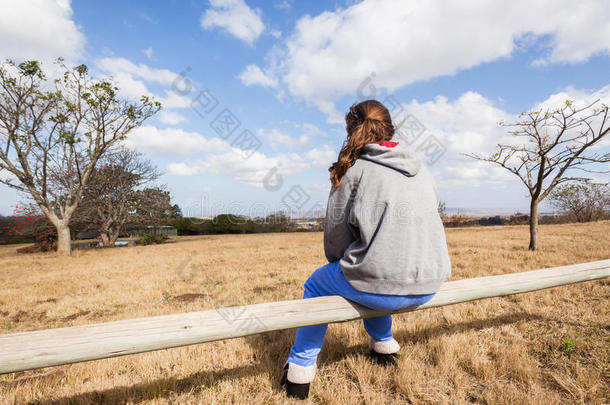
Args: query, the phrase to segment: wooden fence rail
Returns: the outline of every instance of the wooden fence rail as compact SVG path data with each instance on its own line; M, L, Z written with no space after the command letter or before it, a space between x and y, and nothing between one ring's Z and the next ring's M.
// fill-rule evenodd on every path
M169 315L124 320L79 326L0 335L0 374L119 356L239 337L271 331L318 324L341 322L380 315L386 313L368 309L338 296L300 300L284 301ZM433 299L421 306L402 309L393 313L406 312L449 305L486 298L515 294L610 277L610 259L600 261L508 274L475 278L446 282Z

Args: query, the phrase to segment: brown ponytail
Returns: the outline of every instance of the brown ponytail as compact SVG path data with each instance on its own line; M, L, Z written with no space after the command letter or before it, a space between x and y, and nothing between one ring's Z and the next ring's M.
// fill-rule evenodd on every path
M340 185L348 169L353 165L360 155L361 150L366 145L372 143L376 143L391 139L394 134L394 129L389 112L383 104L375 100L367 100L360 103L352 105L349 112L345 115L347 134L347 139L342 147L337 160L329 169L330 173L330 179L333 186Z

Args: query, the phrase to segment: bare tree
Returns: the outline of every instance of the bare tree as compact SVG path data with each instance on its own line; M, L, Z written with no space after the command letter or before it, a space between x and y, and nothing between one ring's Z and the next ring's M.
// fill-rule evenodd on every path
M160 174L150 161L144 159L140 153L128 149L122 148L118 150L108 153L100 160L83 192L83 196L75 215L79 222L83 222L99 232L104 246L109 247L114 245L125 225L129 222L134 222L137 208L142 205L140 190L159 178Z
M98 160L110 148L159 110L161 104L143 96L139 103L132 103L117 97L118 89L110 79L92 80L85 64L72 69L67 68L61 59L57 61L64 72L63 78L50 81L46 77L37 61L29 61L16 65L10 61L0 64L0 171L9 171L13 178L0 178L0 182L29 195L56 228L58 236L58 252L69 255L71 248L69 223Z
M559 184L569 181L579 182L589 180L574 174L574 170L599 173L608 171L594 170L589 166L610 161L610 153L602 155L589 150L609 133L608 106L594 107L598 100L581 108L576 108L571 100L567 100L562 108L543 111L530 111L519 114L519 121L514 124L505 124L499 121L499 125L516 128L509 132L517 137L525 138L527 142L520 145L497 144L497 153L485 158L475 154L463 154L469 157L494 163L516 175L528 189L530 196L530 237L529 250L537 250L538 205Z
M571 213L575 217L578 222L588 222L603 219L606 215L606 211L610 206L610 190L607 184L585 182L583 183L566 184L556 187L549 195L549 199L552 206L562 211Z

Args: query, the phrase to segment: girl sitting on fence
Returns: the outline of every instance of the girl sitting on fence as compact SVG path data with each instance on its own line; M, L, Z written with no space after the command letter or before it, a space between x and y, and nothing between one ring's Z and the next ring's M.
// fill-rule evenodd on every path
M304 284L304 298L337 295L375 310L391 311L406 307L421 305L431 299L451 273L451 269L443 226L437 210L439 202L438 193L431 173L409 149L405 141L397 135L388 110L383 104L375 100L367 100L351 107L346 117L347 138L335 163L329 169L332 186L329 197L324 230L324 250L329 263L316 270ZM317 357L322 347L328 325L317 325L298 328L294 344L290 351L281 384L289 396L304 399L308 397L310 384L315 377ZM390 315L364 319L364 326L370 337L369 345L371 358L381 365L394 365L400 348L391 331L392 319Z

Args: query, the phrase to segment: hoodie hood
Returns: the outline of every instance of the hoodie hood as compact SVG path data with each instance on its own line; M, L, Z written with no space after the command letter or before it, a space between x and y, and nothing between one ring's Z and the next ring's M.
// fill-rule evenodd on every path
M422 163L420 159L416 157L404 141L398 137L394 137L391 141L385 141L378 143L367 144L361 151L360 158L366 160L391 168L409 177L414 176L419 172Z

